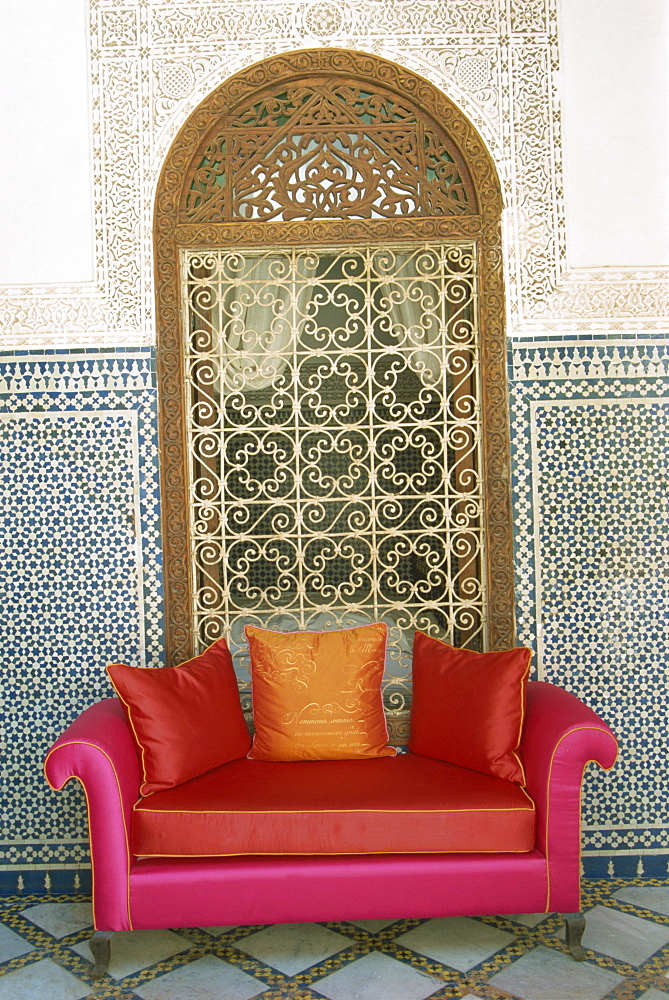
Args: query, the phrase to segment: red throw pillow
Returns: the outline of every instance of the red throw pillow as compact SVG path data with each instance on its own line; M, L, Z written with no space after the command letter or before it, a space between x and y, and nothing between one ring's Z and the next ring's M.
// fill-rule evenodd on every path
M120 698L140 752L140 759L143 775L140 794L144 796L156 791L171 788L229 761L245 757L250 749L251 741L241 707L239 692L230 653L225 639L219 639L201 654L178 666L161 668L138 668L116 663L107 668L112 682Z
M521 738L525 707L526 688L532 650L523 647L509 650L485 653L456 648L418 631L414 638L413 661L413 696L410 719L409 751L524 784L525 776L517 751Z

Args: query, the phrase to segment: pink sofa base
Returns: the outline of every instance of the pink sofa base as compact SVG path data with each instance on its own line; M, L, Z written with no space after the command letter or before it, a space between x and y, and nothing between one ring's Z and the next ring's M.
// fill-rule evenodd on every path
M383 855L331 857L255 857L171 862L152 860L137 863L132 869L130 885L133 928L219 925L450 916L506 912L511 898L520 912L541 912L546 906L546 860L537 850L525 855Z
M585 767L591 760L608 769L616 762L617 742L607 725L573 695L544 682L530 682L522 750L528 791L537 809L535 848L526 854L422 854L321 856L239 856L211 859L135 859L130 850L133 805L137 800L140 779L136 748L117 699L109 699L88 708L54 744L44 765L50 786L60 790L73 776L82 782L87 798L93 875L94 947L97 954L96 974L102 974L109 957L108 940L111 932L132 929L408 917L433 917L551 911L573 914L580 910L581 791ZM568 942L575 957L583 957L578 940L584 922L579 918L568 922Z

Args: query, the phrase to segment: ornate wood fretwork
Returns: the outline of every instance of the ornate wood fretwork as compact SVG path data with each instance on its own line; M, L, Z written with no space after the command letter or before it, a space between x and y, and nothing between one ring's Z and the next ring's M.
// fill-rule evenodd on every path
M476 212L475 195L468 172L455 143L421 115L413 106L377 86L372 90L357 82L326 77L291 82L282 90L273 85L247 105L222 118L214 139L209 138L186 194L182 214L189 222L227 222L237 219L262 221L328 218L382 218L459 216Z
M507 648L514 641L508 414L504 330L504 298L500 230L501 194L494 166L481 140L469 121L440 91L420 77L388 61L364 54L330 48L279 55L249 68L222 84L191 115L170 149L158 183L154 232L155 244L162 486L168 662L177 663L193 654L193 628L188 510L188 450L185 435L185 375L180 292L180 252L189 249L393 243L474 239L477 253L480 351L480 396L488 647Z

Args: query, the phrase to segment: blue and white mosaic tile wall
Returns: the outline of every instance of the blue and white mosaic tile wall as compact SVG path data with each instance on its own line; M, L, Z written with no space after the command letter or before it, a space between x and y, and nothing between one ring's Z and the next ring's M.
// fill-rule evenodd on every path
M622 742L619 762L611 772L589 771L584 802L584 867L593 873L666 875L669 858L669 813L667 753L667 668L669 657L669 346L666 338L631 340L608 344L600 340L534 344L516 348L510 355L517 591L519 640L535 649L539 676L573 690L610 722Z
M43 756L55 737L87 705L111 693L104 667L114 661L156 666L162 663L162 628L161 557L154 359L150 349L75 353L62 350L0 357L0 447L3 524L0 558L0 593L2 597L0 664L4 711L3 818L3 884L16 871L33 871L78 868L87 858L84 797L77 783L56 794L47 787L42 772ZM17 888L16 876L8 887Z
M138 349L32 352L0 357L0 440L4 527L0 565L2 606L0 660L5 735L1 885L8 889L80 886L88 883L84 798L76 782L61 793L50 792L42 776L42 759L53 738L88 704L111 693L103 667L116 660L155 666L162 662L162 601L155 374L152 350ZM669 659L669 504L668 499L669 339L659 337L608 343L605 338L524 344L510 351L511 401L519 640L535 649L538 674L574 690L611 722L623 744L619 764L608 775L591 768L584 803L586 873L666 875L669 858L666 746L667 663Z

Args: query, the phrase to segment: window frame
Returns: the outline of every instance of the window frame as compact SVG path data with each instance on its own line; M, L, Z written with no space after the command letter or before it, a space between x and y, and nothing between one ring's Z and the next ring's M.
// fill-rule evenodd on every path
M379 242L473 240L478 253L481 406L484 510L483 514L486 543L485 585L488 597L486 649L505 649L514 645L514 609L509 422L506 366L505 307L501 234L502 194L496 170L481 138L464 114L436 87L414 73L382 58L346 50L316 49L276 56L250 67L221 84L191 114L171 146L157 184L154 220L154 237L161 488L164 558L166 664L176 664L194 655L191 589L183 356L180 254L184 248L297 246ZM466 165L476 197L470 214L433 216L417 215L378 219L318 219L303 221L248 221L191 223L183 211L194 173L201 162L203 146L224 119L270 85L297 83L315 75L348 79L353 85L388 90L449 137Z

